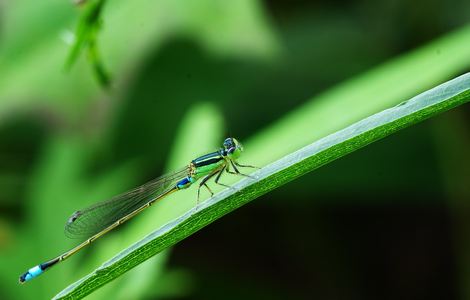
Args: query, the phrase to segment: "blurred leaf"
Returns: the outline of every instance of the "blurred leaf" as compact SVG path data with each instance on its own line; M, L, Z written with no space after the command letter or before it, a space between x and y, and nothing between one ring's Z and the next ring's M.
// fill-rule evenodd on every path
M101 26L101 14L106 0L95 0L91 1L87 1L84 5L85 7L80 17L77 26L75 34L75 40L69 52L69 55L66 61L66 68L70 69L77 59L80 53L85 46L88 50L88 56L91 63L95 74L98 80L103 87L108 87L110 83L110 79L104 67L103 62L99 54L98 41L97 43L98 36Z
M166 41L176 36L186 36L198 42L209 51L219 55L231 56L262 57L272 56L278 49L277 41L270 29L263 9L258 1L242 0L229 4L214 0L190 1L184 4L170 0L153 1L141 0L115 0L106 3L106 9L103 13L103 17L106 21L100 30L100 50L110 71L114 76L116 90L128 88L128 81L133 79L131 75L144 65L149 53L156 51ZM79 58L71 72L63 72L63 65L67 57L68 46L61 38L74 25L72 18L67 22L62 16L73 14L73 6L66 1L47 0L39 2L30 0L24 5L17 1L12 2L13 8L6 11L8 24L5 35L19 45L11 49L3 49L0 43L0 111L0 120L19 110L29 110L46 107L54 111L59 111L64 120L73 122L87 114L91 104L96 104L96 97L100 95L101 89L89 75L88 64ZM17 26L23 28L22 23L29 18L35 22L30 26L37 26L51 15L55 18L56 14L61 16L55 27L49 26L45 29L37 43L31 44L30 38L31 32L17 35ZM53 9L60 4L60 9ZM132 44L132 52L128 49ZM28 18L24 17L27 11ZM11 13L16 10L18 14Z
M204 202L197 208L189 210L185 214L163 226L135 244L120 253L93 272L70 286L57 295L54 299L77 299L85 296L166 248L171 246L228 213L258 197L304 174L402 129L457 106L470 101L470 73L432 89L396 106L364 119L346 128L313 143L282 158L253 174L257 179L244 179L234 185L232 189L227 189ZM256 149L265 152L268 148Z
M265 147L270 149L270 156L257 152L247 153L246 158L251 161L259 161L263 164L270 162L306 145L311 141L318 139L388 107L395 105L442 82L459 75L470 67L470 26L466 26L456 32L448 34L422 47L402 55L315 96L307 102L286 115L267 128L256 134L246 145L250 148L260 148Z

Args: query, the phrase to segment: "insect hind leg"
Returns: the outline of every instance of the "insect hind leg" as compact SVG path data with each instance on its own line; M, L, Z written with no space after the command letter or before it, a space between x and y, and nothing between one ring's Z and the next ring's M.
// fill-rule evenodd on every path
M219 181L224 170L229 173L231 173L233 172L230 172L228 164L222 168L217 176L214 181L217 184L222 186L233 190L238 190L230 185L224 184L220 182Z
M210 193L211 195L211 198L214 194L213 192L207 184L207 181L216 175L220 173L223 169L222 170L218 170L210 174L203 178L198 187L197 198L197 205L199 205L200 195L200 191L203 185ZM218 177L220 177L219 175Z

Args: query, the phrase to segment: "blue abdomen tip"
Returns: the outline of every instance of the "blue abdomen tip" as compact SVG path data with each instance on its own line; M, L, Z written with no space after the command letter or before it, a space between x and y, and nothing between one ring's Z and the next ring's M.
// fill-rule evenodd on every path
M30 269L25 273L22 275L21 275L19 279L20 283L23 283L32 279L38 276L43 273L43 271L39 265Z

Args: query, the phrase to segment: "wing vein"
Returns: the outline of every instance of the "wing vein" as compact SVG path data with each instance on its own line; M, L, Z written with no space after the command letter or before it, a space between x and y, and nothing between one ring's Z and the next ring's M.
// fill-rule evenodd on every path
M65 225L65 235L71 238L88 238L101 231L125 216L133 212L174 187L177 181L187 176L190 167L186 167L178 171L164 175L133 189L102 202L97 203L85 209L74 212Z

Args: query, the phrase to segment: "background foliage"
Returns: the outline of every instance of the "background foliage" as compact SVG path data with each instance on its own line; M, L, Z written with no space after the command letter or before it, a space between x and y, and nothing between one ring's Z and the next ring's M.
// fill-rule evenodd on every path
M103 11L99 42L103 63L114 78L109 92L101 89L84 52L68 73L63 70L81 9L63 0L1 2L0 65L0 266L0 295L2 299L48 298L151 230L169 221L195 203L192 189L163 202L128 225L24 287L16 284L18 275L27 268L77 244L63 236L63 222L76 209L108 197L183 164L195 156L214 149L227 134L247 142L243 161L264 165L312 141L469 70L470 34L467 2L354 1L347 3L299 1L225 1L211 0L107 1ZM89 297L164 299L260 298L395 299L460 299L469 297L470 254L468 239L469 160L468 105L374 144L269 194L177 245L173 250L153 258Z

